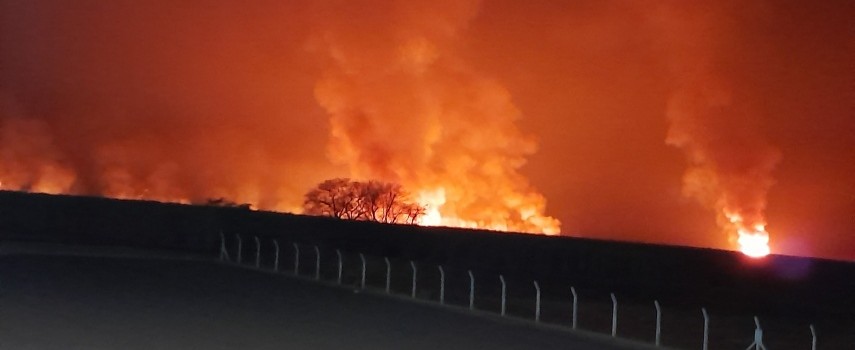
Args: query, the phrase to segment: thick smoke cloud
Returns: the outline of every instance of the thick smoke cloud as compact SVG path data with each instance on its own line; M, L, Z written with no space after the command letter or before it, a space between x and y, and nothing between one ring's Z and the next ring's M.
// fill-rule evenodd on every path
M305 41L307 27L300 22L302 7L271 2L236 9L232 3L191 3L119 1L84 1L72 3L45 1L24 2L4 1L2 5L2 56L3 126L4 164L4 188L103 195L124 198L142 198L199 202L221 197L270 209L288 210L301 205L300 195L321 176L333 173L318 145L327 138L323 116L312 100L311 89L315 78L303 48L293 43ZM42 184L55 173L61 174L61 182Z
M722 29L719 24L725 22L723 15L714 11L689 11L679 6L663 6L652 16L652 22L661 27L661 35L667 43L670 57L669 65L676 84L676 92L669 98L666 114L670 123L666 140L667 144L680 148L686 154L690 167L683 178L684 194L695 199L716 213L718 225L730 236L732 242L739 242L746 249L762 249L767 239L765 210L767 203L767 195L774 182L772 171L781 158L781 153L767 142L755 115L762 112L741 99L741 90L729 83L728 71L716 69L720 54L724 49L721 44ZM763 242L749 241L753 238Z
M64 193L69 191L75 180L74 172L63 163L61 153L54 145L45 122L41 120L28 118L21 114L20 107L9 97L0 95L0 109L3 113L0 118L0 162L3 166L0 170L0 187L48 193Z
M323 4L315 45L318 51L329 60L329 66L315 91L318 101L331 114L332 137L329 153L334 160L348 165L354 177L398 182L415 191L414 195L428 206L435 224L478 227L529 232L558 233L558 221L544 215L545 199L533 190L518 170L535 150L536 143L516 127L521 114L503 85L479 72L459 56L460 36L478 8L478 1L391 1L368 7L356 2Z
M0 0L0 174L3 188L187 201L221 197L270 209L295 210L307 190L324 179L350 176L400 181L435 204L444 201L449 213L492 205L481 221L517 220L530 213L560 219L562 234L733 249L721 227L723 207L736 207L750 221L765 211L773 252L855 259L855 180L855 129L852 63L855 59L851 1L742 1L641 3L605 0L573 2L497 0L447 2L391 1L100 1ZM464 188L437 191L448 175Z

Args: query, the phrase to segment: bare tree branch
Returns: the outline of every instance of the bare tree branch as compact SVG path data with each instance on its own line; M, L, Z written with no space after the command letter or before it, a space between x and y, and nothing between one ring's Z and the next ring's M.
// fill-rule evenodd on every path
M309 215L328 216L341 219L373 221L387 223L404 223L415 224L425 212L425 208L419 204L410 202L408 195L399 184L371 180L367 182L352 181L345 178L337 178L324 181L311 190L305 195L304 206L304 213Z

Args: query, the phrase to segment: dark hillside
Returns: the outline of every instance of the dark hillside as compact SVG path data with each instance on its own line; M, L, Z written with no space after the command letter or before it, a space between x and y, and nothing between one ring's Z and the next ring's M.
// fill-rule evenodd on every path
M346 252L382 256L475 271L482 275L503 274L509 278L509 284L530 285L532 279L540 280L545 290L566 290L570 284L584 287L591 293L616 292L625 298L648 301L656 298L674 305L705 306L718 309L802 318L825 317L851 319L855 311L855 300L851 296L855 289L855 263L783 256L752 260L738 253L706 249L515 234L500 234L474 230L387 225L209 206L194 206L141 201L127 201L98 198L0 192L0 240L53 242L96 245L116 245L206 253L216 256L222 231L231 244L236 233L244 237L244 250L250 255L251 236L319 246L326 250L339 248Z

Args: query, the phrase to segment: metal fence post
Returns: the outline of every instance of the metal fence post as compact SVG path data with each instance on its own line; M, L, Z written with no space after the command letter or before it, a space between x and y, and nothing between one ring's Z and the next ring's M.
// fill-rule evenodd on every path
M300 254L299 247L297 243L293 243L294 251L295 251L294 260L294 270L293 272L295 276L299 276L299 263L300 259L299 258Z
M314 246L314 250L316 254L315 278L315 280L320 280L320 266L321 260L320 251L318 246Z
M576 290L574 289L576 288L571 286L571 291L573 298L572 319L572 329L576 330L577 326L578 303L578 296Z
M442 305L444 305L445 299L444 301L445 293L445 274L444 270L442 266L438 266L438 267L440 274L440 295L439 297L441 306Z
M362 263L361 278L361 284L360 282L361 289L365 289L366 281L366 264L367 266L366 260L364 254L360 253L359 255Z
M255 264L256 268L260 268L261 245L259 238L257 236L253 236L256 246L256 255Z
M411 298L416 298L417 284L417 268L414 262L411 259L410 263L412 270L412 283L411 294Z
M386 270L385 293L390 294L391 271L391 265L390 261L388 257L384 257L384 261L386 265Z
M540 320L541 306L541 290L539 285L537 281L533 281L534 286L536 290L536 295L535 316L535 322L539 322Z
M338 258L338 267L337 280L337 284L341 284L342 280L343 262L343 257L341 251L338 249L336 249L336 253Z
M661 328L661 308L659 303L657 299L656 301L655 299L654 304L656 311L656 319L655 340L655 344L656 346L660 346Z
M754 321L756 326L754 334L754 339L753 341L746 350L752 349L761 350L767 350L763 342L763 331L760 325L758 317L754 315Z
M501 293L501 307L500 314L505 317L506 309L506 282L503 276L504 275L499 275L499 278L502 286Z
M616 337L617 331L617 310L618 306L616 297L615 297L614 293L610 293L610 295L612 302L613 306L612 319L612 324L611 335L612 337Z
M468 274L470 279L470 287L469 304L469 308L470 310L474 310L475 287L475 281L474 276L471 270L468 270Z
M817 337L815 329L813 324L812 323L809 327L811 332L812 338L811 348L812 350L816 350L817 344Z
M219 234L220 238L220 259L221 261L225 261L230 260L226 244L226 240L224 235L222 231L221 230Z
M239 234L236 235L236 236L238 244L237 247L237 263L240 264L242 263L242 240Z
M709 316L706 309L702 307L701 309L704 320L703 342L703 346L702 349L704 350L708 350L709 328L709 323L710 321Z
M274 239L273 241L275 249L274 264L274 271L278 272L279 268L279 261L280 249L279 245L278 240Z

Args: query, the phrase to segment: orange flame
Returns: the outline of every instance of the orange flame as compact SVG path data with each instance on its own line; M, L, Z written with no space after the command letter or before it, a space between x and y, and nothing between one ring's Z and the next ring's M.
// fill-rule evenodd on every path
M379 9L375 17L353 18L337 4L328 11L346 16L348 20L317 23L324 31L313 43L313 48L326 62L324 77L316 84L315 97L330 116L331 132L329 155L332 160L349 168L351 178L397 182L410 191L416 200L427 207L427 213L419 224L550 234L559 234L559 221L545 214L545 198L531 187L519 169L536 149L536 142L517 127L522 114L514 104L507 89L469 64L458 53L460 34L477 12L478 1L445 0L428 2L398 2L394 7ZM357 5L351 11L360 11Z
M745 224L741 215L725 212L726 217L735 228L737 236L737 242L739 246L739 250L746 255L753 258L759 258L767 256L771 251L769 245L769 235L765 228L765 224L760 223L752 225Z
M533 206L516 208L519 220L513 220L501 219L506 213L505 209L485 212L481 220L467 220L453 213L444 215L441 210L446 202L444 187L433 191L421 191L416 200L427 207L426 213L417 223L423 226L440 226L483 229L497 231L513 231L527 233L537 233L549 235L560 235L560 222L550 217L542 216L537 208Z

